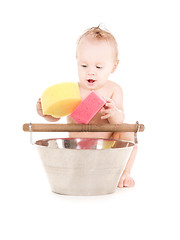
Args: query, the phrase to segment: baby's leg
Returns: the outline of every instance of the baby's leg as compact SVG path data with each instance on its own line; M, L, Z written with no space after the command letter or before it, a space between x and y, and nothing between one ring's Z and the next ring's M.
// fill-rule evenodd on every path
M137 146L134 146L134 147L126 165L126 166L122 174L118 184L118 187L132 187L136 184L135 183L133 179L130 174L131 170L132 167L136 156L137 150ZM130 141L134 142L134 133L132 132L115 132L114 134L113 132L112 138L117 139Z

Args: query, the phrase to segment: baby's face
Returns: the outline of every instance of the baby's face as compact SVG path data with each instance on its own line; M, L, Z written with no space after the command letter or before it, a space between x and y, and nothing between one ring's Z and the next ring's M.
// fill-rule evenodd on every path
M77 49L77 55L78 71L80 83L82 87L92 90L95 90L102 87L108 80L110 74L115 70L117 63L114 56L113 46L109 43L105 41L100 41L89 39L82 39Z

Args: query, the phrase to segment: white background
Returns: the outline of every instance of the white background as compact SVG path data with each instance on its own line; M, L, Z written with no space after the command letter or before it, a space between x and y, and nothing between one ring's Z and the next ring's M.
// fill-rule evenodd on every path
M9 239L114 239L125 239L180 239L179 225L180 213L180 190L180 152L179 110L180 50L180 8L175 0L167 1L153 0L149 1L139 0L117 1L113 0L109 1L94 0L88 1L45 1L35 0L29 1L13 1L5 0L0 2L0 75L1 85L0 89L1 117L0 132L1 136L0 179L0 215L1 225L0 238L4 240ZM45 122L36 113L36 101L47 87L59 82L70 81L78 81L75 54L76 42L79 36L89 27L96 26L102 22L116 37L119 47L119 55L120 63L118 69L110 78L122 86L124 93L124 106L126 114L126 122L133 123L137 120L145 125L145 133L139 133L139 151L132 172L136 185L131 189L119 189L113 194L104 196L88 197L74 197L57 195L52 193L39 157L35 147L29 144L29 134L22 131L22 125L26 122ZM38 134L34 133L34 140L50 136L44 133Z

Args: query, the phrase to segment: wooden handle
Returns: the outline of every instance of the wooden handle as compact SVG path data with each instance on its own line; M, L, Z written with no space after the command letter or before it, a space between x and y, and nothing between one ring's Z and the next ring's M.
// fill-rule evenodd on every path
M124 124L126 123L120 124L104 124L100 125L84 124L38 124L36 123L32 124L26 123L23 125L23 129L24 131L41 132L136 132L138 131L143 132L144 130L144 126L145 125L136 123L137 124ZM31 127L32 130L30 130L30 125Z

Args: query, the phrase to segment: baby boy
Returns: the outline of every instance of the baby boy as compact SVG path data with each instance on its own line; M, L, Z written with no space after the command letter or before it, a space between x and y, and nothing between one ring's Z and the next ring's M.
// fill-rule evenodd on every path
M90 94L92 90L98 94L106 99L106 103L104 107L99 111L89 123L90 124L119 124L123 123L124 119L123 100L123 93L121 87L116 83L110 80L109 79L110 74L114 72L117 67L119 62L118 57L118 50L117 43L113 35L109 31L101 29L98 25L98 27L93 27L87 30L79 39L77 45L76 56L78 68L79 82L78 82L82 101ZM110 138L134 141L134 133L129 133L93 132L71 132L68 137L77 138ZM119 182L118 187L133 187L135 183L133 179L130 174L131 169L136 155L137 146L135 146L128 161L124 171L121 177ZM59 118L55 118L51 116L47 115L43 115L40 98L37 103L37 111L40 116L44 117L47 121L54 122L59 120ZM68 123L75 123L72 118L68 115L67 120Z

